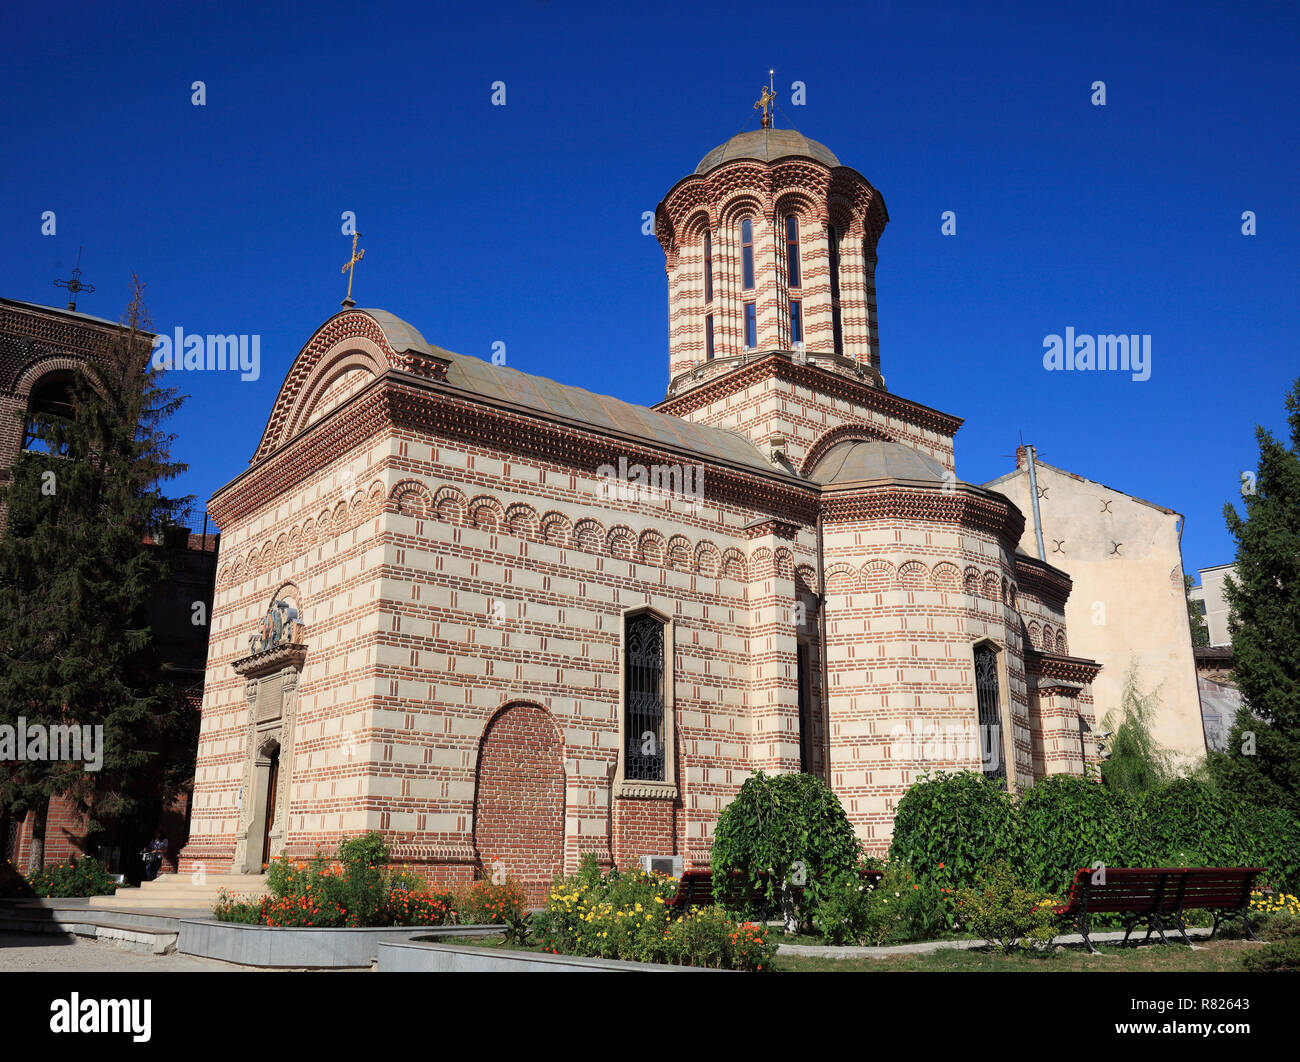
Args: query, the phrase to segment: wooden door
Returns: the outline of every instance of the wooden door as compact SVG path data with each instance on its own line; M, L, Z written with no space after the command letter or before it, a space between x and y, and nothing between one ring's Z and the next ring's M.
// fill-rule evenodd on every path
M276 800L278 789L279 751L278 749L271 755L268 773L267 789L265 803L266 810L262 841L262 863L269 863L271 857L269 836L275 819L276 809Z

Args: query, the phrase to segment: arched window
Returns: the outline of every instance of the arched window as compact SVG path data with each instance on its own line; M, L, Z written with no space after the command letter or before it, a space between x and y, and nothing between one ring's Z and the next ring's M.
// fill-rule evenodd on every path
M45 377L34 387L29 397L22 449L47 452L49 447L44 438L49 429L36 423L35 416L70 420L73 416L73 379L70 373L57 373Z
M713 297L712 262L712 245L711 234L707 229L703 235L704 281L705 296L706 302L711 301Z
M789 288L801 288L798 218L794 215L789 215L786 220L787 279Z
M630 781L668 781L665 772L665 624L651 613L641 613L627 618L624 631L625 725L624 741L625 761L625 778Z
M832 302L832 318L834 353L843 354L842 323L840 305L840 261L839 234L832 224L828 229L828 240L831 294Z
M741 222L742 264L743 272L743 288L748 290L755 288L754 275L753 227L752 218L746 217Z

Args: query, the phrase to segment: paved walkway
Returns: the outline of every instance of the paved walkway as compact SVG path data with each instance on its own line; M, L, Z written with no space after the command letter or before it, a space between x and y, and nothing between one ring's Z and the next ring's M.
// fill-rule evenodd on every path
M210 959L177 954L158 956L128 951L109 944L43 933L32 934L0 932L0 971L49 972L257 972L245 968Z

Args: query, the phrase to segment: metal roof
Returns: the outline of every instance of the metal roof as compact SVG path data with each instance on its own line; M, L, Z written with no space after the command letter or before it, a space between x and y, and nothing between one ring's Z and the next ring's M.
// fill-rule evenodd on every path
M433 346L412 325L381 309L361 310L376 319L396 352L412 349L448 360L446 379L450 386L474 395L508 403L597 430L635 436L641 440L673 450L684 450L752 468L769 475L780 473L749 438L737 432L686 421L611 397Z
M767 162L790 156L810 157L830 167L840 166L838 158L823 144L807 137L793 129L761 129L740 133L712 150L701 161L694 171L697 175L702 175L725 163L739 159L755 159Z

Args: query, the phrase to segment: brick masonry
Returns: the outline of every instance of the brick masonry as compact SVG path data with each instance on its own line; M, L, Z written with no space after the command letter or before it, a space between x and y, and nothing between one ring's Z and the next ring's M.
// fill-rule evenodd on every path
M210 505L222 529L190 842L180 866L229 864L262 843L258 807L275 807L271 854L306 855L368 829L381 829L397 855L439 880L463 880L500 862L538 897L551 875L593 851L605 865L653 854L706 863L716 817L753 770L799 771L802 757L836 789L867 848L885 851L897 800L922 769L980 767L979 753L932 736L976 723L973 647L984 642L997 650L1004 755L1013 779L1026 782L1094 760L1089 683L1096 667L1065 655L1066 575L1016 553L1025 518L1004 496L956 481L953 439L961 420L899 397L882 388L867 265L887 217L877 193L856 173L807 160L770 166L741 159L678 185L658 211L669 274L671 374L692 365L702 277L694 249L700 226L753 207L769 243L783 209L808 211L805 278L810 346L829 335L829 289L818 223L839 218L846 274L840 279L846 352L800 362L781 347L781 277L761 276L760 351L676 388L658 411L746 435L762 454L774 432L788 440L770 472L703 458L703 497L609 495L596 471L614 455L679 464L701 460L659 441L623 438L525 406L504 410L444 382L437 351L410 350L410 327L357 309L335 315L308 340L285 381L250 469L218 492ZM672 775L658 789L621 784L623 618L647 607L668 621ZM262 801L256 691L231 665L248 657L247 637L277 599L289 600L303 615L303 663L273 722L283 750L277 795ZM943 483L862 482L825 491L805 474L836 443L861 439L908 445L954 473ZM716 251L724 270L733 255L724 238ZM774 172L791 192L770 195ZM769 181L765 195L736 192Z

